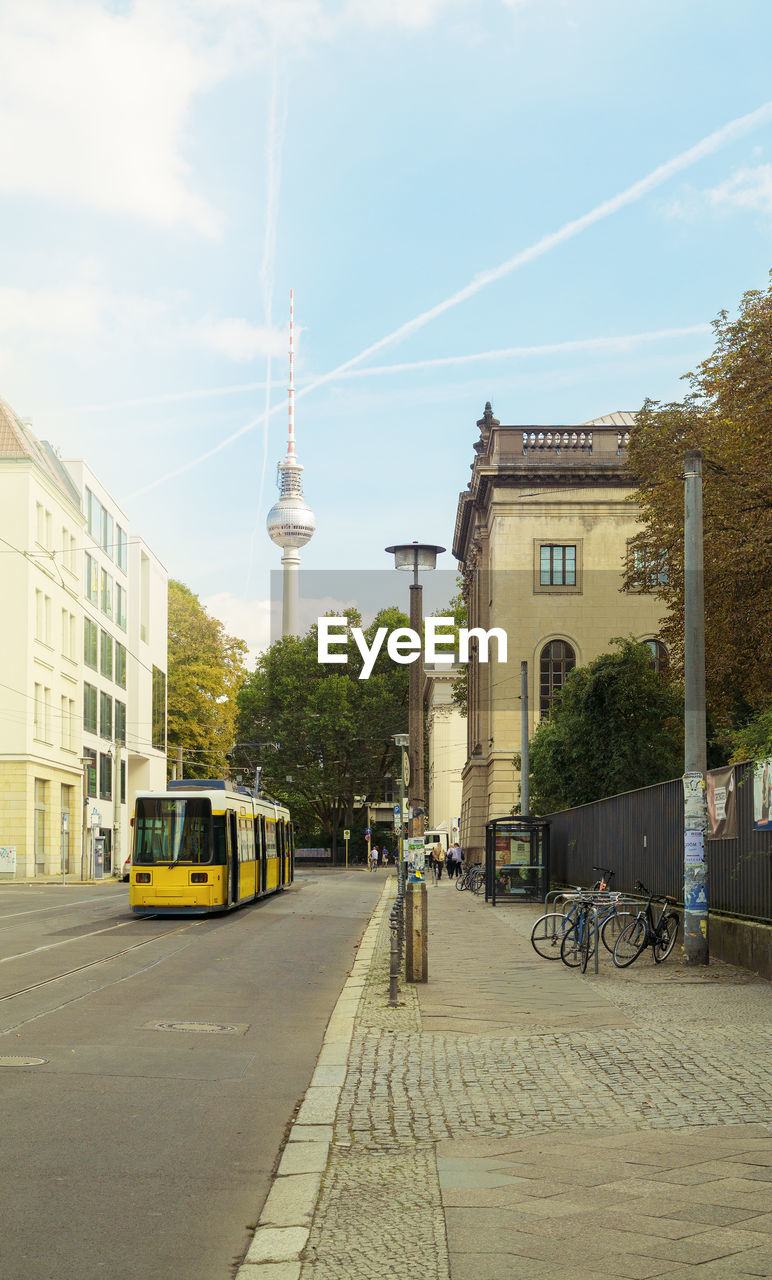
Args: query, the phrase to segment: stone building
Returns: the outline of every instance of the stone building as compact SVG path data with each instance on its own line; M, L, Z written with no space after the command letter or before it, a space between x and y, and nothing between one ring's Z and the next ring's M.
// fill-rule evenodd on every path
M629 543L640 527L630 496L636 484L627 464L627 444L636 419L633 413L617 412L576 426L501 426L488 403L480 421L469 488L459 496L453 550L463 575L470 627L502 628L508 639L507 662L500 661L495 638L491 641L488 663L473 640L468 669L467 757L463 773L460 844L479 862L483 856L486 821L510 814L519 801L520 776L512 761L521 746L521 661L528 663L529 736L548 710L568 671L607 651L614 636L631 636L650 643L653 662L668 660L658 636L663 607L651 590L662 567L654 554L640 569L640 591L622 592L622 578L629 554Z
M4 622L0 635L0 869L1 879L88 873L95 851L104 852L103 870L108 873L129 844L129 817L135 789L165 784L166 572L152 556L154 578L144 594L140 565L132 572L132 542L127 519L83 462L66 462L0 399L0 569ZM154 619L155 648L135 642L132 629L146 605ZM145 686L157 668L157 708ZM145 767L134 767L133 756L141 757Z

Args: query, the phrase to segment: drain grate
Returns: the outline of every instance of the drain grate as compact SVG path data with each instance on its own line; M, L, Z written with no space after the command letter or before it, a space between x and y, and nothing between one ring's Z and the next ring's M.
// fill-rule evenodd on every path
M149 1024L145 1024L148 1029L167 1031L203 1033L210 1034L244 1034L247 1029L247 1024L225 1024L205 1022L170 1021Z
M10 1056L0 1056L0 1066L8 1066L13 1067L42 1065L47 1063L48 1059L34 1057L20 1056Z

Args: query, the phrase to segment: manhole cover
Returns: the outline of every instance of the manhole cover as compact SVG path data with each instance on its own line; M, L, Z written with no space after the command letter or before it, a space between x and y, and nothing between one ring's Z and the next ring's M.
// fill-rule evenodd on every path
M224 1024L204 1022L173 1021L150 1024L151 1028L166 1031L188 1032L218 1034L243 1034L247 1026L235 1024Z
M41 1058L22 1056L2 1056L0 1059L0 1066L10 1066L14 1067L23 1066L33 1066L45 1064L48 1060Z

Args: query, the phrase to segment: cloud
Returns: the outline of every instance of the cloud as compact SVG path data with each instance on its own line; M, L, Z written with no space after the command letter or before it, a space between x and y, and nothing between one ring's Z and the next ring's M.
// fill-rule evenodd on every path
M424 29L433 25L450 8L459 8L459 0L350 0L344 13L348 20L357 25L376 26L393 26L416 30Z
M111 13L95 0L0 0L3 37L0 47L0 191L33 195L143 219L169 228L186 224L205 237L219 236L222 217L193 186L191 167L183 157L183 138L193 100L216 79L215 62L196 50L190 32L175 20L171 7L139 0L128 13Z
M760 164L754 168L742 168L722 183L704 193L705 197L710 204L716 207L754 211L772 215L772 164Z
M248 362L260 357L279 357L285 354L287 346L287 331L254 325L241 317L203 322L198 329L199 340L203 346L236 362Z

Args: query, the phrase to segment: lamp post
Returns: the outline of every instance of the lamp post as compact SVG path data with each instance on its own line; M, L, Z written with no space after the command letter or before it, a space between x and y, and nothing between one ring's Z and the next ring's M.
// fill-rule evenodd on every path
M410 769L409 800L413 813L413 835L423 834L424 800L424 745L422 695L423 663L419 653L411 664L409 676L409 717L408 721ZM445 551L444 547L415 542L387 547L386 552L394 555L396 569L413 572L413 581L410 587L410 627L418 636L422 637L422 588L418 576L420 570L433 570L436 566L437 555Z

